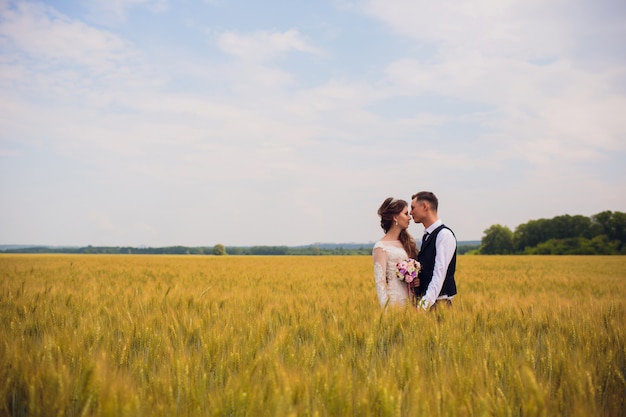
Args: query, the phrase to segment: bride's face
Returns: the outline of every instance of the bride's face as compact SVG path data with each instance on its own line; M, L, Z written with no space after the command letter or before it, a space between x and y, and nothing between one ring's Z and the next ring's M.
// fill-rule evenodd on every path
M410 223L411 217L410 218L408 207L405 207L402 212L397 215L396 218L397 223L398 221L398 226L402 227L402 229L404 229L408 228Z

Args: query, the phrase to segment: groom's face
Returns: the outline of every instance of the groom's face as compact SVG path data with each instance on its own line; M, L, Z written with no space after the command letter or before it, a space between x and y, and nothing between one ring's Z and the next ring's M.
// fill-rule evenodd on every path
M421 223L424 217L425 213L425 202L421 201L421 202L417 201L417 199L413 199L411 203L411 209L410 213L415 223Z

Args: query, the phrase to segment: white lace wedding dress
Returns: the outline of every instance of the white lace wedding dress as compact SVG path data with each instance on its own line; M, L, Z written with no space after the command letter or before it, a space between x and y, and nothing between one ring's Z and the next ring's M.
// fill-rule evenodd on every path
M409 294L406 282L400 280L396 275L396 264L402 260L406 260L408 256L400 241L381 241L375 243L373 250L374 274L378 299L381 307L388 305L398 305L402 306L406 304Z

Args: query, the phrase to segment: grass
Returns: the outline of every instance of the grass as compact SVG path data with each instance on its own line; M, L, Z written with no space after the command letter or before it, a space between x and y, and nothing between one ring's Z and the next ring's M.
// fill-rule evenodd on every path
M458 259L457 283L460 291L452 309L424 315L406 307L380 311L376 298L370 257L255 257L83 255L1 255L0 264L0 358L0 416L388 416L624 416L626 392L625 301L626 257L463 256Z

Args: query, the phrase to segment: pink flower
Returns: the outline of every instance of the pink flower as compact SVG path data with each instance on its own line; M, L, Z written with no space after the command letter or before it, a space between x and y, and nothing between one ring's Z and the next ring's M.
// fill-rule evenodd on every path
M410 258L406 260L401 261L396 264L396 276L401 280L410 283L417 278L419 272L421 268L421 264L414 259Z

